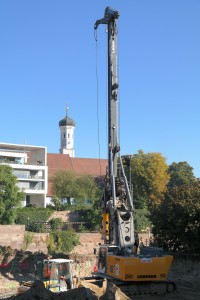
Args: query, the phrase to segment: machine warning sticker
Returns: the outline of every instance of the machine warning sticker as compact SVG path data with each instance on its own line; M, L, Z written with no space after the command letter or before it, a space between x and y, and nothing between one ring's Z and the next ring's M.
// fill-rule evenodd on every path
M117 263L115 266L115 274L118 275L119 275L119 265Z
M151 263L152 262L152 258L141 258L141 260L140 258L141 262L146 263Z

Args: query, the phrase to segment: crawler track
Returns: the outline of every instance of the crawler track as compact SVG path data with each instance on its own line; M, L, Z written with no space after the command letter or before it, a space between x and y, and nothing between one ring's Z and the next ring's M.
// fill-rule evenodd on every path
M121 291L129 297L132 298L136 295L159 295L159 296L167 294L175 291L176 289L176 284L173 282L168 281L166 282L146 282L128 283L129 284L125 283L119 284L120 283L115 283L121 290Z

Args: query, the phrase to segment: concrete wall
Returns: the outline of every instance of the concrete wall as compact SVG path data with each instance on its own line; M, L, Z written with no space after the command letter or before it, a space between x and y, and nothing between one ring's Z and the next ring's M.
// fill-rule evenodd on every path
M13 249L23 249L24 245L24 239L25 229L25 225L0 225L0 246L9 246Z

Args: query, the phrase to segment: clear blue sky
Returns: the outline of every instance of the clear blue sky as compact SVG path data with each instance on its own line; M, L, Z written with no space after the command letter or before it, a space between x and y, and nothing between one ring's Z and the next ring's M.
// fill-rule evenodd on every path
M58 123L65 115L66 103L69 107L69 116L76 121L75 138L76 157L99 157L97 115L96 47L93 27L96 20L102 18L107 5L120 10L119 28L119 40L120 120L120 134L121 154L134 154L140 149L146 152L159 152L166 157L168 163L186 161L193 167L196 176L200 177L200 16L200 0L194 0L86 0L0 0L0 99L1 103L0 116L0 142L47 146L48 152L59 153L59 130ZM106 99L106 38L105 25L100 25L98 31L97 56L99 95L100 157L107 158Z

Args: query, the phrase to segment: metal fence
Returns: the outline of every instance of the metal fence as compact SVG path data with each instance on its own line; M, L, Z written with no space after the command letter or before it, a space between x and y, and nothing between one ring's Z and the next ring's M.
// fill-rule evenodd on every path
M44 232L48 233L52 231L52 230L56 230L60 231L65 230L71 230L77 232L86 232L90 231L94 232L94 230L92 230L91 224L88 222L64 222L63 221L62 226L58 226L53 228L52 227L50 222L28 222L30 223L26 224L26 231L40 232Z

